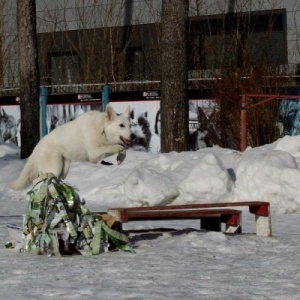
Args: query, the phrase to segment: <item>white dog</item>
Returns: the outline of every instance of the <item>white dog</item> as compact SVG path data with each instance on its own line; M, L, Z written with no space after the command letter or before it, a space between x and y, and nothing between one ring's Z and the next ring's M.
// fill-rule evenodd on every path
M113 108L107 104L106 112L92 111L84 113L76 118L76 119L58 127L40 140L34 149L19 177L13 182L9 184L11 188L17 190L21 190L29 186L33 180L37 178L39 173L52 173L59 178L65 178L69 170L71 161L89 161L95 163L107 156L122 152L126 145L130 145L135 136L131 130L129 117L130 113L129 106L122 115L117 115Z

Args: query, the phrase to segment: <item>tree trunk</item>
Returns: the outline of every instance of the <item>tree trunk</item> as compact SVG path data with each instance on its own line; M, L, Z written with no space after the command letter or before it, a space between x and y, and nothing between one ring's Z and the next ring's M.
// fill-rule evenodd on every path
M21 98L20 102L21 118L21 158L27 158L31 153L40 138L40 116L39 93L39 80L38 57L37 39L36 30L36 4L35 0L17 0L18 39L19 49L19 64L20 86L20 94Z
M161 19L162 29L161 48L162 46L161 67L161 152L177 151L178 152L188 150L188 102L187 98L188 78L187 56L186 54L187 34L188 0L162 0L162 15Z

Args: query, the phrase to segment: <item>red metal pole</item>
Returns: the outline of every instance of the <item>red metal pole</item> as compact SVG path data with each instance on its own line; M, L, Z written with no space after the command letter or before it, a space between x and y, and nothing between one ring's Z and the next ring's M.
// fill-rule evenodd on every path
M277 95L259 94L242 94L241 107L241 123L240 127L241 139L241 151L244 151L247 147L247 110L264 104L280 98L281 99L299 99L300 97L299 95L283 95L275 94ZM265 100L262 100L253 104L248 106L248 97L255 98L262 98Z
M241 149L242 153L246 148L247 146L247 97L246 95L242 95L241 112Z

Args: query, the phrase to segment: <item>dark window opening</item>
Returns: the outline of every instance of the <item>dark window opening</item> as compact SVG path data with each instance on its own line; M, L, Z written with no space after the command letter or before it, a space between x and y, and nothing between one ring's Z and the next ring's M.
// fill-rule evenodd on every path
M56 84L73 84L80 83L80 59L78 53L75 51L64 51L62 52L52 52L48 53L48 60L51 79L51 84L55 85Z

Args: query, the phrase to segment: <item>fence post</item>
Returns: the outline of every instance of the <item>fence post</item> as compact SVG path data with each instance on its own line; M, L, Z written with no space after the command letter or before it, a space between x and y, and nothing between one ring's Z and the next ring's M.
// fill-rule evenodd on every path
M47 88L43 87L40 88L41 100L41 135L42 137L46 135L47 135L48 131L47 126Z
M109 99L110 89L108 84L104 84L103 86L102 95L102 110L105 111L106 107L109 102Z

